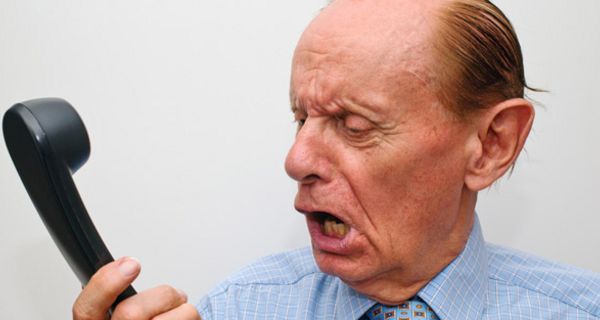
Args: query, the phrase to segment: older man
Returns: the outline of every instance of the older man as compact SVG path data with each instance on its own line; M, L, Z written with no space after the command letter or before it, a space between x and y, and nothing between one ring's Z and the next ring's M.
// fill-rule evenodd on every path
M205 319L509 319L600 319L600 276L484 243L474 210L478 192L492 184L512 167L522 148L535 118L533 105L523 98L526 85L519 43L508 20L494 5L484 0L337 0L324 9L305 31L297 47L293 63L291 87L292 110L298 125L296 140L286 160L286 172L299 183L295 208L305 215L313 248L267 257L226 280L195 307L187 304L185 295L167 286L140 293L120 304L113 319L198 319L198 313ZM113 299L139 274L139 263L125 257L101 269L84 290L74 306L75 319L102 319Z

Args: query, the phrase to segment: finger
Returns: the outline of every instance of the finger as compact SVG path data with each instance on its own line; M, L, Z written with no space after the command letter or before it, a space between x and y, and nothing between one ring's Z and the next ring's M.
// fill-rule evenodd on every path
M169 311L178 307L187 302L187 296L182 292L172 287L165 285L141 292L136 295L129 298L119 304L112 315L112 320L129 319L150 319L158 315Z
M200 316L196 308L192 305L188 303L185 303L176 308L155 317L151 320L180 320L178 319L185 320L201 320Z
M76 320L104 320L107 313L110 307L120 293L124 291L131 282L139 275L141 268L138 260L133 258L125 257L108 264L99 269L92 277L81 293L78 297L73 306L73 318Z

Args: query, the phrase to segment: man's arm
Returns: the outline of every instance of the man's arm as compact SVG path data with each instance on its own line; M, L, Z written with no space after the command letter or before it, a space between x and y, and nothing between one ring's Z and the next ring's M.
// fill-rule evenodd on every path
M76 300L73 306L73 320L105 320L109 309L119 294L140 274L141 266L137 260L130 258L122 258L102 267L90 280ZM164 285L141 292L121 302L114 311L111 320L125 319L132 320L144 320L148 319L159 320L179 319L188 320L201 320L194 306L188 303L186 294L170 286Z

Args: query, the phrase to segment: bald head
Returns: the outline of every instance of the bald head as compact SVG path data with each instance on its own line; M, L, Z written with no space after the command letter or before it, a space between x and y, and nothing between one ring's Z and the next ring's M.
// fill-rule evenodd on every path
M305 31L297 47L294 62L293 82L306 80L294 76L306 75L306 67L313 68L312 72L324 74L313 74L311 78L325 87L332 86L334 81L347 82L349 72L358 76L352 78L352 83L344 83L343 86L355 86L363 88L376 85L377 89L394 91L402 76L409 76L425 85L431 82L430 69L432 53L431 36L434 23L432 19L436 1L407 1L387 0L365 1L339 0L324 9ZM319 93L321 104L327 104L327 97ZM320 92L330 92L321 88ZM375 78L383 81L376 83ZM346 79L340 79L342 73Z
M424 46L428 45L431 31L433 26L432 16L435 9L434 3L440 1L411 1L383 0L363 1L339 0L326 7L316 19L309 25L299 46L310 45L314 46L327 45L347 46L347 49L358 49L372 55L374 59L384 59L384 62L388 62L392 59L396 59L402 55L417 57L423 53ZM330 41L335 39L336 43L318 43L322 41Z

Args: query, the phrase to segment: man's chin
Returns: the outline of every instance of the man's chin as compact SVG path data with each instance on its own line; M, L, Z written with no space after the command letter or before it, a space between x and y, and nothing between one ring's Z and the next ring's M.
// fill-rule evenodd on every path
M363 281L366 278L368 278L367 274L369 273L364 264L347 256L328 252L318 249L313 248L313 254L316 262L320 270L325 273L339 278L343 281L349 284Z
M347 257L313 249L313 253L316 262L320 270L325 273L339 278L347 285L359 293L381 303L391 305L398 304L414 296L425 283L414 283L409 286L389 287L390 282L382 281L377 275L374 264L365 264L358 260L353 260Z

